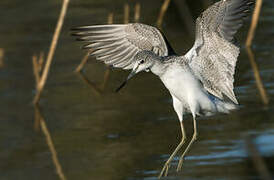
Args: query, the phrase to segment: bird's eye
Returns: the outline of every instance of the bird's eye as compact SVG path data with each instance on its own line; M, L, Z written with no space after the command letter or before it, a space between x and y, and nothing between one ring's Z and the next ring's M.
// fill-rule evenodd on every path
M140 64L143 64L144 62L144 60L142 60L141 59Z

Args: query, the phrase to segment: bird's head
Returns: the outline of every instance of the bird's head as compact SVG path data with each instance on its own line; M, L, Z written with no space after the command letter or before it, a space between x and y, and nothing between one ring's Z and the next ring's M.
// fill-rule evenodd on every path
M122 88L125 86L129 79L130 79L135 75L140 72L143 71L149 72L151 67L153 66L154 62L153 57L156 56L153 52L149 51L140 51L142 52L138 52L134 57L134 63L133 68L131 72L128 76L127 78L116 91L117 92Z
M151 67L153 66L154 62L153 57L156 55L151 51L143 51L139 52L135 55L134 60L135 63L134 64L133 69L131 73L135 73L133 75L138 73L139 72L144 71L149 72Z

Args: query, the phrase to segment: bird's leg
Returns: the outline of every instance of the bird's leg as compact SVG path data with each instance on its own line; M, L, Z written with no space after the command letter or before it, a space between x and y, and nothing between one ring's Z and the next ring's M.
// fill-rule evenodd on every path
M180 142L169 158L165 163L165 164L162 169L161 173L160 173L158 178L160 178L164 175L165 176L167 176L170 164L172 160L177 153L183 145L186 139L186 136L183 123L183 107L181 103L176 97L172 96L173 98L173 105L176 112L180 121L181 130L182 134L182 138Z
M160 178L164 175L165 176L167 176L169 167L172 160L177 153L181 148L185 142L186 138L184 129L183 122L180 122L181 126L182 134L182 138L180 142L169 158L165 163L165 164L162 169L161 173L160 173L158 178Z
M196 118L194 113L193 118L193 124L194 130L192 138L185 150L180 158L177 168L177 171L181 170L183 162L185 155L189 150L189 149L195 140L196 140L197 136L197 131Z

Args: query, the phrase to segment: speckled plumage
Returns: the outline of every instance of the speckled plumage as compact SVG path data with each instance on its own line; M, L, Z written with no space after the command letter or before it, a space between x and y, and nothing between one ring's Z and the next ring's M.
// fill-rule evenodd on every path
M252 0L221 0L210 7L197 18L196 23L196 39L194 44L187 54L180 56L176 55L165 37L157 28L138 23L121 25L103 25L87 26L76 28L74 35L79 36L79 39L89 43L83 47L92 50L91 55L95 56L97 60L103 61L107 64L124 69L133 69L126 81L116 90L121 89L131 77L141 71L150 71L159 77L172 96L173 102L173 106L179 118L182 132L182 140L165 164L159 176L160 177L168 171L171 161L184 143L185 137L185 132L183 124L183 114L187 113L191 113L193 117L194 132L191 140L180 158L178 165L177 170L181 169L183 159L189 148L196 138L197 133L196 120L196 115L211 115L217 112L228 113L232 110L236 109L238 103L233 91L234 74L237 58L240 52L239 48L235 44L234 35L242 25L245 17L252 3Z
M89 43L82 47L88 49L92 49L91 55L95 56L98 60L103 61L107 64L116 67L126 69L132 69L134 63L133 58L138 52L145 50L153 51L156 54L160 56L165 56L169 55L168 44L165 40L164 36L157 28L143 24L137 23L132 24L126 24L104 25L84 26L73 29L77 31L73 34L80 37L77 39Z
M196 39L194 45L190 51L185 55L189 61L189 65L192 69L194 73L200 80L207 91L220 99L224 99L224 95L235 103L238 103L233 91L234 74L237 58L239 54L239 48L234 45L234 35L243 23L243 19L246 15L249 9L251 2L250 0L222 0L213 5L201 14L196 21ZM139 52L145 50L151 51L160 56L166 56L175 54L164 36L157 28L143 24L137 23L132 24L84 26L75 29L74 35L80 36L79 39L89 43L83 47L88 49L92 49L91 55L93 55L99 60L103 61L107 64L116 67L126 69L132 69L135 62L133 57Z
M240 52L238 47L234 43L234 36L238 29L242 26L244 17L246 16L252 2L249 0L227 0L218 2L213 5L201 14L201 15L196 21L196 38L195 43L191 50L186 55L190 62L190 66L203 83L207 91L219 98L223 99L223 94L235 103L238 103L233 91L234 74L237 58Z

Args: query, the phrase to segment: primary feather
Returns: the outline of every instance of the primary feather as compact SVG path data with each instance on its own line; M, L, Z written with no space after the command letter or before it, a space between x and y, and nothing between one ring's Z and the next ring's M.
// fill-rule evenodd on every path
M212 94L221 99L224 99L223 95L227 96L232 101L237 104L238 103L233 91L234 74L237 58L240 52L238 47L234 43L234 36L238 29L242 26L243 22L252 3L250 0L223 0L216 3L202 13L200 17L197 18L196 23L196 39L194 45L189 52L185 55L189 60L190 67L192 68L196 76L198 76L207 91Z
M126 69L132 69L134 62L133 57L139 52L145 50L153 51L156 54L160 56L165 56L169 55L173 53L172 49L164 36L157 28L143 24L139 23L134 23L132 24L126 24L104 25L84 26L72 29L74 31L73 35L78 36L78 40L89 42L83 48L92 50L91 55L93 55L99 60L103 61L107 64L116 67Z
M188 58L188 63L195 75L201 81L204 88L213 95L221 99L227 97L233 102L238 104L237 100L233 91L234 74L237 58L240 52L238 47L234 44L235 40L234 36L239 28L241 27L253 1L251 0L221 0L211 6L198 17L196 21L196 39L193 46L184 57ZM88 42L82 48L91 50L90 54L96 57L96 59L114 67L126 69L132 69L135 62L134 58L136 54L142 51L151 51L160 56L176 55L166 38L157 28L148 25L137 23L131 24L123 24L101 25L84 26L73 29L73 35L78 36L78 40Z

